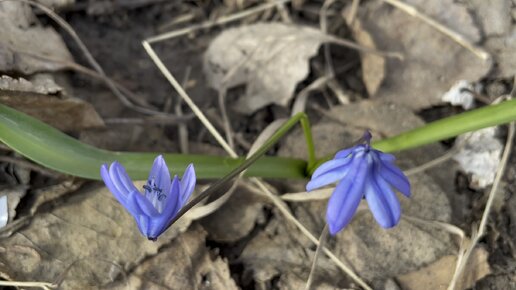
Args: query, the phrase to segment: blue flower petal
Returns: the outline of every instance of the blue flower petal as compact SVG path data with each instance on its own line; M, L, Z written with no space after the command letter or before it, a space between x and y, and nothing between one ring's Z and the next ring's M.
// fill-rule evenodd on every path
M381 161L378 169L378 173L383 179L394 187L403 194L409 198L411 194L410 184L407 177L403 173L403 172L394 165L390 163Z
M196 176L193 164L190 164L186 169L181 180L180 187L180 203L181 207L185 205L194 190L194 189L196 182ZM171 189L173 192L173 187Z
M343 178L347 174L349 165L351 164L352 158L345 159L336 159L328 161L322 164L313 174L310 182L306 186L307 192L327 185L335 182Z
M334 159L339 159L348 157L349 155L353 153L353 151L357 148L353 147L352 148L348 148L343 150L338 151L335 156Z
M153 181L159 190L163 194L167 194L170 190L171 182L170 174L168 168L164 159L162 155L160 155L154 159L153 165L150 172L148 180ZM154 200L154 198L157 198L157 191L153 190L146 195L150 200ZM154 201L153 204L157 204L157 201Z
M350 168L356 168L356 170L350 171L337 186L328 203L326 217L329 228L330 234L334 235L344 228L349 223L355 212L363 196L365 180L369 170L368 164L365 158L354 158Z
M132 194L140 194L133 185L133 190L128 193L120 180L121 178L115 169L116 165L113 168L113 163L108 171L107 165L101 165L101 176L106 185L115 197L133 216L139 213L140 209L136 207L131 197ZM116 179L117 183L114 182Z
M322 187L335 182L342 179L347 175L349 171L351 166L346 166L348 167L344 167L327 172L324 174L316 178L313 178L307 183L306 188L307 191L311 191L318 188Z
M379 157L381 161L388 162L392 163L395 162L396 158L394 155L390 154L384 153L380 151L375 150Z
M378 224L384 228L390 228L395 226L399 221L401 213L401 208L398 200L395 194L390 187L381 177L372 175L368 179L365 186L365 197L368 203L370 209Z
M149 231L154 235L149 238L155 238L159 236L166 228L170 222L177 214L181 208L180 201L180 183L178 177L174 176L171 186L171 191L167 198L165 202L165 206L163 210L159 216L151 221L150 229Z
M139 210L149 217L154 218L158 216L159 216L159 212L157 210L147 198L141 194L132 194L131 197L132 197L132 201Z

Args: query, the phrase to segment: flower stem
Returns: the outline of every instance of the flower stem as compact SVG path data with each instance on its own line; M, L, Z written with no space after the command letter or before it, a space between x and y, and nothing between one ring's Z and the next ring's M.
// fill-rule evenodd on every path
M231 172L215 182L207 189L194 198L180 210L176 216L167 227L167 229L176 221L189 210L204 199L224 186L234 178L248 168L259 159L273 146L299 121L303 129L309 150L309 156L310 160L308 164L315 164L315 154L310 127L307 115L304 113L298 113L285 122L255 153L245 160L236 168L231 171Z
M321 254L321 250L324 246L328 233L328 226L326 223L319 238L319 243L316 250L309 275L308 279L306 283L305 290L310 290L313 282L313 279L318 259Z
M496 105L491 105L435 121L420 127L383 140L376 141L371 144L373 148L386 152L400 151L413 148L454 137L464 133L502 124L507 123L516 119L516 98ZM331 159L334 155L330 155L317 160L316 165L307 171L310 176L318 166L326 161Z

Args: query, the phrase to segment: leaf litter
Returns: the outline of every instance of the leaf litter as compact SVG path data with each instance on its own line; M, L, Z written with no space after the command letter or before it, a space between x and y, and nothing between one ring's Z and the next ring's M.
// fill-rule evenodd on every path
M261 200L252 198L245 188L238 190L222 208L204 221L188 228L189 221L180 229L170 231L166 241L156 245L140 239L132 221L105 189L89 186L71 196L55 194L57 200L42 198L32 213L37 213L27 226L19 228L1 242L8 250L0 253L0 270L4 278L20 280L62 281L61 287L86 287L101 286L105 289L168 289L172 284L180 288L213 289L236 289L237 285L252 285L258 289L298 289L303 287L314 251L311 242L278 214L276 208L267 216L268 206ZM352 27L354 37L358 43L368 47L402 52L407 56L403 62L365 53L361 53L362 77L367 92L374 101L356 101L350 105L332 108L313 128L319 154L326 154L351 143L366 128L372 128L377 138L392 135L425 123L412 112L443 103L442 97L457 81L464 80L473 83L486 75L492 64L480 61L472 54L417 20L379 2L370 1L360 6L358 18ZM379 230L367 211L361 211L343 234L330 241L329 245L345 261L376 286L384 286L387 281L400 285L399 289L409 289L424 277L434 274L430 282L447 283L444 269L452 271L456 247L449 233L403 221L399 227L389 232ZM264 49L264 59L283 65L277 71L265 69L270 63L257 61L250 68L244 65L260 51L225 43L209 55L210 47L204 58L211 84L217 89L246 85L246 93L236 104L234 110L249 113L272 104L284 106L290 102L296 90L309 75L309 63L323 41L318 40L308 45L310 52L294 47L271 49ZM452 213L455 184L449 176L456 176L456 163L449 161L431 170L411 177L415 190L414 199L402 204L405 214L422 218L446 222L455 221ZM480 41L483 32L490 31L488 42L496 39L504 46L508 39L497 26L491 30L478 26L463 4L450 1L438 4L412 0L407 2L475 42ZM289 203L297 218L314 233L321 232L326 201ZM353 285L328 259L321 259L315 281L320 290ZM440 156L445 151L440 144L434 144L397 155L403 168L409 168ZM299 132L286 140L279 151L286 156L306 156ZM243 250L233 249L238 258L229 262L244 267L235 274L220 252L205 245L213 240L226 251L233 246L244 245ZM29 75L30 86L21 78L9 83L20 91L28 87L42 95L62 93L57 87L38 87ZM472 263L470 286L490 271L486 267L487 253L477 249L481 258L480 264ZM216 63L208 70L206 63L209 56L215 58L227 51L236 54L241 61L230 60L230 65ZM24 72L21 65L12 70L26 74L38 71L48 65L28 60L30 70ZM247 39L250 25L226 30L245 34L234 41L257 41ZM304 183L291 182L277 186L295 191L301 191ZM259 84L253 93L249 93L250 84L264 75L271 79ZM294 37L307 27L278 24L289 28ZM143 150L154 147L156 138L137 145ZM287 79L289 66L302 70L294 73L294 80ZM145 137L145 130L141 128L138 137L129 137L133 143ZM92 143L110 142L94 134ZM165 151L175 145L159 141ZM224 231L224 223L230 223L229 230ZM262 42L266 33L257 33ZM502 50L510 59L509 50ZM84 130L82 126L71 130ZM276 45L282 41L271 41ZM50 70L62 68L54 66Z

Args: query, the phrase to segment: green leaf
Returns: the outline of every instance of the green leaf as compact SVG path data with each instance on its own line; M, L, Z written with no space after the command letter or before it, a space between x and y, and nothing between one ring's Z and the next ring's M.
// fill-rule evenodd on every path
M160 152L139 153L131 152L117 152L100 149L81 142L34 118L4 105L0 104L0 140L15 151L39 164L62 173L90 179L100 180L100 166L105 163L110 163L117 160L125 167L129 175L134 179L145 180L154 159ZM166 160L172 174L181 174L189 163L194 163L198 178L203 179L221 178L234 169L243 162L244 158L236 159L227 157L215 156L175 154L162 154ZM299 159L272 157L264 157L255 162L248 170L246 176L273 178L304 178L307 162Z

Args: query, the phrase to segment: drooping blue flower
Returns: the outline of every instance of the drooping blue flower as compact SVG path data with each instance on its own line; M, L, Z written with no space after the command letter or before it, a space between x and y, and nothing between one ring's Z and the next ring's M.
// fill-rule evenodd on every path
M116 161L112 163L109 167L105 164L101 166L101 170L100 174L106 185L116 198L129 212L135 219L141 233L150 240L154 240L165 231L171 221L185 204L191 195L194 189L196 181L196 177L193 165L191 164L187 167L181 180L176 176L171 180L168 168L163 157L160 155L155 159L148 178L147 182L143 187L143 193L137 189L121 164Z
M371 134L367 131L362 139L363 143L338 152L333 159L322 164L313 174L311 180L306 186L307 192L339 181L328 203L326 215L326 219L331 234L335 235L348 224L356 211L362 198L365 197L372 213L378 224L384 228L391 228L398 224L401 214L400 202L392 188L393 187L409 198L411 194L410 184L405 174L394 164L395 156L373 149L370 145Z

